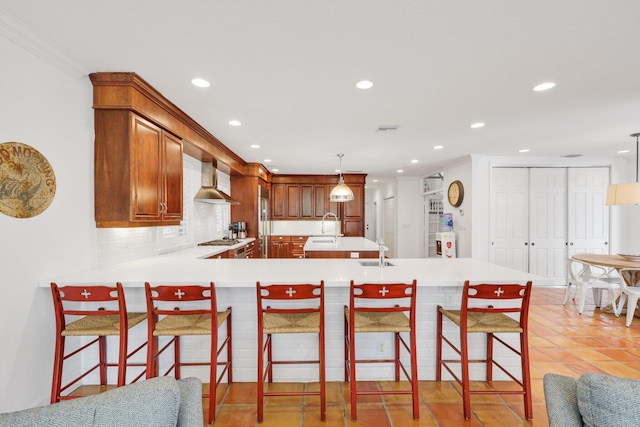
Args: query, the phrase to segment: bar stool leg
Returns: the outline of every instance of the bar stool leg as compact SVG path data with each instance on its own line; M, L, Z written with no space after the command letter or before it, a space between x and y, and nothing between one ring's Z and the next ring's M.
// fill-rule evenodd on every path
M119 387L123 386L126 382L126 368L128 348L127 344L128 342L128 336L127 329L120 334L119 341L119 347L118 370L118 375L117 386Z
M400 381L400 359L399 361L400 353L400 336L398 332L394 333L394 348L395 356L394 354L395 364L395 381L398 382Z
M357 421L357 415L356 374L356 366L355 343L355 337L354 326L350 324L349 335L349 350L350 378L350 382L351 414L351 418L353 421Z
M215 410L217 401L216 397L217 387L217 360L218 338L218 334L217 323L216 326L216 330L212 332L211 336L210 357L209 399L208 416L208 424L215 422Z
M440 306L438 306L437 319L436 345L436 381L441 381L442 365L442 344L443 336L442 338L443 318L442 314L439 310Z
M410 336L411 352L411 374L412 390L413 414L414 420L419 420L419 404L418 381L417 354L417 340L415 332L413 328Z
M460 339L461 361L462 380L463 396L463 410L465 419L470 421L471 417L470 389L469 368L467 333L466 328L460 328Z
M98 339L99 348L100 374L100 385L107 385L107 370L106 347L106 336L100 336Z
M268 383L272 383L273 381L273 373L272 344L273 336L268 334L267 339L267 352L268 358L267 356L268 367L267 365L268 373Z
M264 375L264 336L260 331L258 334L258 360L257 397L257 420L260 424L263 420L263 410L264 398L263 394L264 390L264 381L263 383Z
M494 344L493 340L494 336L492 332L487 334L486 355L487 362L486 365L486 381L492 381L493 363L493 350Z
M177 336L173 339L175 339L174 346L174 354L175 366L174 370L175 378L177 379L181 379L181 370L180 345L181 337Z
M58 334L56 341L54 358L52 387L50 403L57 403L59 399L62 377L62 368L64 355L65 341L65 337Z
M528 420L533 418L532 397L531 383L528 346L528 338L526 333L522 333L520 336L521 352L522 374L522 379L524 387L524 396L525 416Z
M321 420L324 421L326 420L326 383L325 366L325 362L324 327L321 326L319 336L319 370L320 390L321 412Z
M227 319L226 318L227 324L227 339L228 337L227 346L227 360L229 364L227 372L227 379L228 385L232 383L233 376L232 373L233 369L232 356L232 341L231 337L232 329L232 315L229 315Z

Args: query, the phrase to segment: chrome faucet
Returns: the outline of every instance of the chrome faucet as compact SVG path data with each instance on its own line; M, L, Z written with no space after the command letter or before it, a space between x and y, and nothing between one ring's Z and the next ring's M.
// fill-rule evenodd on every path
M384 242L382 239L378 240L379 252L379 267L382 268L385 266L385 247Z
M334 223L335 238L337 241L338 229L338 220L337 215L332 212L328 212L323 215L322 220L321 232L324 236L325 229L324 225L326 216L332 216L334 217L335 225Z

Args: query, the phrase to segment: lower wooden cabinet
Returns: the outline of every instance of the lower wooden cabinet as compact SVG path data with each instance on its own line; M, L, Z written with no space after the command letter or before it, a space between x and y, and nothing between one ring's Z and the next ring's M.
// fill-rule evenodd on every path
M286 236L270 236L269 253L269 258L304 258L304 249L308 236Z

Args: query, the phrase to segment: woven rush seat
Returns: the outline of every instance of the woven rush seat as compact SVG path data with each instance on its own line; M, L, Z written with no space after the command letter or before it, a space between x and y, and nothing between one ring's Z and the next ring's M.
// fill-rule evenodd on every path
M183 367L209 367L209 393L203 388L202 397L209 400L206 420L208 424L214 424L216 415L217 388L226 374L228 385L232 384L232 310L229 306L223 311L217 311L217 300L214 283L210 282L209 286L191 285L166 285L152 286L147 282L145 288L148 322L148 332L150 349L147 359L147 377L159 376L159 359L164 351L173 346L173 363L162 375L168 375L172 370L176 379L181 379ZM182 336L195 336L208 337L210 344L207 355L195 356L195 361L186 362L182 360L181 341ZM220 336L220 330L226 323L226 336ZM201 353L201 347L207 348L199 345L197 351ZM161 339L164 344L160 346Z
M358 311L354 314L355 318L355 332L411 332L411 327L409 318L404 313L398 312L364 312ZM345 318L349 319L349 308L344 308Z
M66 325L65 329L60 333L64 336L116 336L120 334L120 319L119 315L107 315L105 316L88 316L74 321ZM132 327L146 320L147 314L143 312L128 312L127 317L128 326Z
M207 335L211 333L211 314L196 314L192 315L174 315L166 317L157 322L152 336L201 335ZM221 312L217 312L217 323L219 327L228 317L231 313L231 308Z
M264 285L259 282L256 283L257 319L257 359L258 373L257 396L257 421L262 423L264 416L264 400L268 397L318 396L320 400L320 417L322 421L326 421L326 398L324 330L324 281L318 284L272 284ZM267 385L273 382L273 366L301 365L302 364L318 365L319 391L311 391L307 388L292 390L273 390ZM318 334L318 355L311 360L299 358L295 360L291 350L283 353L283 357L274 357L273 343L274 337L280 334L296 334L294 333Z
M127 383L127 367L140 367L140 372L129 382L136 382L145 375L146 363L133 362L129 359L147 345L146 339L135 348L129 351L129 330L147 319L146 313L134 312L127 312L122 283L117 283L113 286L59 286L55 283L51 283L51 287L56 323L56 335L51 392L51 404L81 396L62 395L66 390L94 371L98 371L100 385L108 385L108 368L117 368L117 377L114 383L119 387ZM68 380L67 375L63 375L64 362L73 357L77 358L89 351L94 351L98 360L97 364L87 368L83 365L78 376L64 384L63 379ZM116 336L118 343L118 363L108 361L107 343L115 340ZM75 350L66 350L67 337L90 337L88 342L72 338L71 343L78 343Z
M282 313L266 313L263 317L263 333L268 334L307 333L320 333L320 313L294 313L290 314Z
M479 284L471 285L469 281L465 281L463 289L460 310L448 310L439 305L437 313L436 352L436 381L442 381L442 369L444 368L462 388L463 412L465 420L471 420L471 394L500 394L519 395L523 397L525 418L533 419L531 383L528 348L528 310L532 285L530 281L525 284ZM508 388L498 385L488 390L472 389L470 383L470 363L485 363L486 381L493 382L493 366L497 367L515 383L517 387ZM520 358L521 379L516 377L494 358L494 343L501 344L501 349L508 350ZM468 336L472 333L481 333L486 335L486 345L484 359L469 359L469 341ZM451 339L445 336L443 326L443 319L448 319L458 328L456 334L459 340ZM519 346L504 340L502 334L518 334ZM454 352L454 358L443 358L443 345L446 343L450 351ZM450 365L460 366L459 375Z
M355 284L353 279L350 283L349 305L344 305L344 343L345 365L345 381L350 385L351 420L357 421L357 397L375 395L411 395L414 421L419 419L419 409L416 331L416 279L409 283L375 283ZM396 382L400 381L401 371L410 383L410 388L395 388L391 390L358 390L356 371L357 364L393 364ZM356 353L356 333L393 333L393 356L389 358L357 358ZM403 348L408 353L411 367L407 367L400 357Z
M522 333L523 331L518 321L508 316L501 313L484 313L472 312L468 313L467 330L470 333ZM439 311L446 317L459 326L461 322L460 314L460 310L447 310L439 307Z

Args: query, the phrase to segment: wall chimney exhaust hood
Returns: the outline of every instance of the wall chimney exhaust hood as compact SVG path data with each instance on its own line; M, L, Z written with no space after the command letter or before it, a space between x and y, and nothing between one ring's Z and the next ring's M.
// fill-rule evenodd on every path
M217 170L213 163L214 162L202 162L202 173L201 184L202 186L195 195L194 200L200 202L214 204L232 204L236 205L241 204L217 188Z

